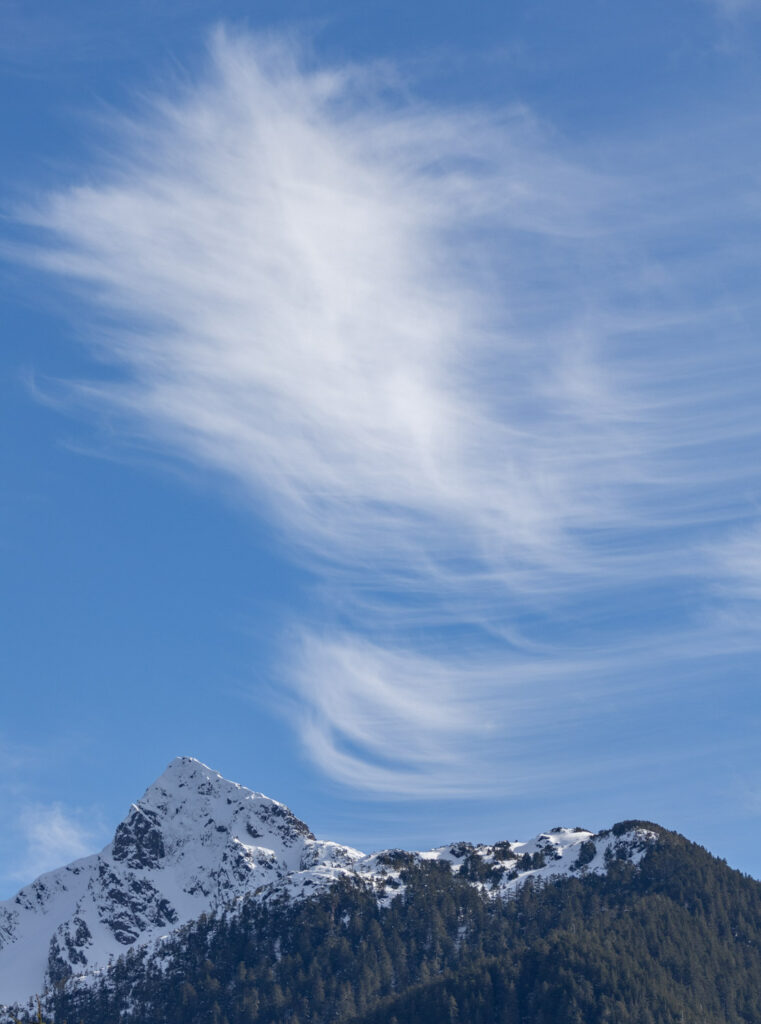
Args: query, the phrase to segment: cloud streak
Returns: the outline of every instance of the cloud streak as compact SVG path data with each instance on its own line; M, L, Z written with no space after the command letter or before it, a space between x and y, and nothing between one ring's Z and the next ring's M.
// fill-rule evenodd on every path
M20 838L23 849L21 856L16 852L17 867L9 873L8 878L26 882L47 871L55 869L74 860L91 854L100 830L85 824L80 813L68 809L58 802L51 804L29 803L20 810L14 831Z
M695 627L695 589L711 587L695 556L744 517L759 480L746 452L760 431L743 373L754 361L742 321L748 296L736 290L729 312L708 251L736 210L721 208L712 220L695 196L718 193L710 165L695 179L690 153L667 181L625 166L625 154L574 154L525 110L442 109L395 92L377 68L313 68L292 48L272 40L234 38L220 29L214 36L206 75L118 125L110 160L91 173L91 182L54 194L22 214L46 238L28 257L80 289L95 312L92 336L101 356L123 369L119 381L80 383L78 400L113 412L141 439L234 479L281 532L293 555L320 574L327 598L324 621L298 625L283 684L296 699L304 748L328 774L348 784L391 795L483 790L495 755L505 761L500 786L510 786L526 736L571 722L578 706L630 685L618 652L647 648L652 662L666 658Z
M721 16L733 19L752 13L758 13L761 6L757 0L710 0L711 3Z

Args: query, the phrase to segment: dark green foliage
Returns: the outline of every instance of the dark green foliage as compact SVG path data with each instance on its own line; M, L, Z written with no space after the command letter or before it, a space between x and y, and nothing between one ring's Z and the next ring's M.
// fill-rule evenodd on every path
M596 854L596 845L592 840L588 840L581 843L578 856L573 866L576 870L590 863L594 858Z
M517 867L520 872L535 870L546 866L546 855L542 852L538 851L532 854L526 853L517 858Z
M405 887L387 908L380 908L373 893L355 884L341 884L307 902L259 904L253 899L228 916L204 918L173 936L162 949L167 969L147 960L144 952L132 951L111 970L107 984L78 995L64 987L51 1001L56 1021L81 1020L86 1024L325 1024L756 1024L761 1018L761 886L677 835L654 827L660 838L637 868L624 860L612 863L606 876L571 877L550 885L525 884L509 901L492 901L441 862L418 862L395 856ZM464 875L481 871L466 857Z

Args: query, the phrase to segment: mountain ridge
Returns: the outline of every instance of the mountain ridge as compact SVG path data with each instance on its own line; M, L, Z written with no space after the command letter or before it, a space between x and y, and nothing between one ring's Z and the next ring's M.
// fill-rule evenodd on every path
M285 804L229 780L193 757L177 757L129 810L104 850L41 876L0 905L0 1004L15 1004L75 976L95 976L131 947L155 942L205 913L231 906L244 897L306 899L346 878L371 886L382 904L400 893L400 867L411 860L446 862L483 891L504 894L530 878L547 879L570 873L602 873L612 857L637 863L655 834L634 824L627 832L594 834L582 829L555 828L525 843L501 841L491 845L460 842L424 852L390 850L367 855L351 847L318 838Z
M678 834L651 823L626 821L610 829L607 838L624 837L641 828L655 836L635 865L626 855L611 858L604 872L568 871L550 878L532 874L505 891L474 884L485 864L478 858L455 865L450 860L390 850L387 858L396 874L394 896L381 899L373 881L348 874L306 899L291 899L282 888L269 888L271 899L248 893L237 903L181 927L156 946L134 945L94 983L57 985L43 1002L47 1016L58 1024L71 1020L84 1024L758 1024L761 1001L761 885ZM26 1024L36 1021L33 1012L19 1015Z

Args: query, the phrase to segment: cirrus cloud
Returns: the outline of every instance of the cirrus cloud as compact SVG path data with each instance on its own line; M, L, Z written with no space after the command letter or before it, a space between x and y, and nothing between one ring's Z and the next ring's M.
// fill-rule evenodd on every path
M281 690L296 696L304 747L324 770L346 784L389 794L482 791L495 757L504 759L499 784L507 787L529 755L521 737L563 727L607 692L631 689L631 663L640 674L689 647L706 623L698 593L711 587L697 554L744 516L759 475L746 453L760 429L745 373L754 360L742 318L748 294L722 288L742 254L717 253L716 238L741 212L721 191L721 168L655 152L651 166L627 167L625 153L576 153L525 109L444 108L393 91L378 68L314 68L282 41L234 37L219 29L205 75L115 126L110 158L91 171L88 183L52 194L22 214L45 238L27 257L81 290L94 314L90 335L100 354L123 371L116 382L81 382L71 391L81 402L116 413L126 431L189 461L233 478L277 526L291 556L318 571L326 593L324 620L300 625ZM707 643L713 651L731 643L717 624Z

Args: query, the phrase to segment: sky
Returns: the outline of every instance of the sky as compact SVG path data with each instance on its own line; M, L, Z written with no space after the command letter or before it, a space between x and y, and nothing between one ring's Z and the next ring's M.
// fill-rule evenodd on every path
M0 810L0 895L107 842L129 806L177 754L191 754L233 779L285 802L321 836L365 849L524 838L558 824L598 829L634 817L679 830L743 870L761 878L761 459L759 246L761 242L761 4L753 0L510 3L176 2L1 2L2 395Z

